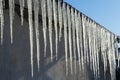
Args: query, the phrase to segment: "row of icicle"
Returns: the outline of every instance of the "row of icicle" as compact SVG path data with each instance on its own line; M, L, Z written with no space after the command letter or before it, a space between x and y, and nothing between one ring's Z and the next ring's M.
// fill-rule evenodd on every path
M66 74L68 74L68 61L70 61L70 70L71 74L75 73L76 75L77 71L76 66L78 62L79 67L78 71L79 70L84 72L86 67L85 68L85 64L87 65L89 64L90 65L90 69L92 70L94 74L94 78L97 79L100 77L100 66L101 64L99 63L100 57L98 56L102 56L104 68L104 73L107 69L107 65L108 66L110 66L110 70L111 78L113 80L115 79L115 65L116 67L115 60L115 44L114 46L115 35L109 32L85 16L65 3L62 3L58 0L59 1L53 0L27 0L29 21L29 30L30 44L31 64L31 73L32 77L34 75L33 72L33 47L34 49L33 42L33 27L35 27L36 36L37 56L38 71L40 67L39 60L40 62L40 45L39 38L40 40L39 29L39 17L39 13L42 15L43 36L44 42L44 56L46 56L46 51L47 43L46 38L46 34L48 28L49 34L50 49L51 57L51 62L53 62L53 49L52 36L53 27L55 30L55 41L56 47L55 45L56 51L56 61L58 58L58 43L61 39L62 35L62 32L63 30L65 55L66 69ZM9 0L10 24L10 28L11 44L14 42L13 37L13 30L12 32L13 26L14 15L15 1L13 0ZM3 44L3 37L4 21L3 4L3 0L0 0L0 12L1 32L1 44ZM20 3L21 25L23 25L24 21L23 13L25 4L24 0L19 0ZM33 12L34 10L35 26L33 26L32 10ZM39 12L40 8L41 9L41 13ZM77 57L78 59L78 61L77 62ZM53 24L54 26L54 27L52 26ZM68 57L69 55L70 57L70 58ZM47 23L48 20L48 25ZM74 69L73 67L74 64ZM109 61L109 65L108 64Z

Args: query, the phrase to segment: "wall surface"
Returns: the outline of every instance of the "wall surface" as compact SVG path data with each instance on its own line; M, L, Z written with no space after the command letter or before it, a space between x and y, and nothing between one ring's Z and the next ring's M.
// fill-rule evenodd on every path
M0 47L0 80L115 80L115 65L116 67L115 58L115 47L114 43L115 35L111 33L107 30L105 29L83 14L79 12L66 3L56 3L54 2L54 6L51 2L51 4L47 4L47 7L45 8L42 7L42 10L38 11L42 14L39 15L39 35L40 46L39 48L40 52L40 56L37 55L37 45L35 32L36 32L35 28L36 28L34 23L33 26L33 58L31 61L31 52L30 38L28 37L31 37L29 30L30 26L28 21L32 20L34 21L36 20L28 16L29 13L32 14L25 9L24 12L24 22L22 27L21 25L21 21L20 10L19 5L15 5L15 12L13 24L13 42L11 45L10 24L9 13L10 13L8 8L4 9L4 15L5 19L4 20L3 39L3 43ZM58 58L56 61L56 31L56 27L58 28L58 34L60 29L62 30L62 35L61 40L58 40ZM45 45L43 35L43 31L45 26L42 26L45 20L47 29L46 34L46 45L47 43L46 52L46 58L44 55L44 51ZM33 59L33 78L31 75L31 63ZM39 62L40 64L39 72L38 69L38 64L37 60L39 56L40 60ZM53 62L51 62L51 50L53 50ZM55 14L55 10L60 15L58 19L58 14ZM42 11L44 11L44 9L45 9L46 17ZM48 0L42 5L46 5L47 1L50 1ZM50 38L52 38L52 43L50 43ZM51 49L51 44L53 45L53 49ZM59 4L59 7L55 5L55 4ZM52 31L52 37L50 37L50 35ZM49 0L53 2L54 0ZM0 35L2 33L2 29L1 31ZM61 11L60 13L60 9L61 7ZM67 72L68 70L68 74L66 74ZM35 11L32 12L35 13ZM43 1L45 0L40 0Z

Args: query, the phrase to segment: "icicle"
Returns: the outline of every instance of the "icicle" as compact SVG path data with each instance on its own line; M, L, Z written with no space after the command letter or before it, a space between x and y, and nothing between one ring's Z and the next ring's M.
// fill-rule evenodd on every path
M104 51L107 49L105 49L107 45L106 43L107 41L107 37L105 32L106 31L102 29L102 33L101 38L102 39L101 42L101 51L103 59L104 67L104 74L105 72L107 69L106 70L107 66L107 53ZM105 74L104 76L106 76ZM103 39L103 37L104 37L104 38Z
M112 60L111 54L112 54L110 50L111 50L110 47L111 49L110 42L110 34L108 33L107 32L108 36L107 34L108 38L108 48L107 46L108 50L108 54L107 52L108 56L109 63L110 71L111 79L113 80L112 77L112 67L111 58Z
M9 10L10 22L10 29L11 41L11 45L13 42L13 25L14 13L14 4L15 6L14 0L9 0Z
M94 34L95 36L94 32L95 34L94 30L95 32L94 27L94 23L92 21L92 61L93 69L94 79L95 77L95 73L96 69L95 62L95 48L94 50L95 46L95 38Z
M62 25L63 27L62 18L62 13L61 2L58 1L58 11L59 23L59 42L61 40L62 34Z
M33 22L32 18L33 20L32 15L32 0L27 0L28 9L29 21L29 29L30 43L30 49L31 63L31 74L33 78Z
M58 30L57 26L58 28L57 24L57 20L58 22L57 17L57 5L55 1L56 0L53 0L53 8L54 18L54 22L55 32L55 36L56 40L55 38L56 46L56 61L58 58Z
M81 20L81 28L80 32L81 30L80 34L81 32L80 38L81 36L80 41L81 46L80 44L81 48L81 69L84 73L84 61L83 48L84 50L83 45L83 39L84 41L83 36L83 30L84 22L83 18L84 20L83 15L82 13Z
M35 22L35 26L36 38L37 52L37 59L38 71L39 73L40 63L39 65L40 57L40 45L39 38L40 40L39 33L39 26L38 28L39 24L38 26L39 22L39 18L38 20L39 14L39 1L38 0L34 0L34 16L35 20L34 18Z
M93 27L94 31L94 41L93 39L94 43L93 46L94 44L94 66L95 68L94 69L95 73L94 71L95 80L97 77L97 60L96 53L97 55L96 46L96 31L95 22L93 26L94 28Z
M24 6L24 0L19 0L20 5L20 9L21 19L21 25L23 25L24 13L24 8L25 4Z
M88 34L88 39L89 43L88 41L89 45L89 52L90 56L89 54L90 62L89 60L91 71L92 69L92 51L91 44L92 46L91 42L92 44L91 40L92 41L91 39L92 35L91 37L92 34L91 23L90 19L89 21Z
M111 57L113 57L112 60L113 66L112 64L112 69L113 77L112 75L113 79L114 80L116 79L116 71L115 73L116 67L116 63L115 50L115 44L114 40L115 40L114 34L111 33L111 39L112 37L111 42L111 49L112 53L111 51L112 55Z
M80 37L79 39L80 35L79 37L80 32L79 34L79 29L80 23L79 25L80 21L80 14L77 14L77 11L75 9L75 22L76 26L75 24L76 36L76 40L77 44L76 42L77 47L78 57L79 62L78 60L79 64L79 69L81 64L79 63L81 62L80 59L80 41L79 43ZM81 70L81 69L80 68L80 70Z
M83 51L84 49L83 53L84 51L83 56L84 56L82 61L83 64L84 62L85 60L86 62L86 49L85 51L86 47L86 35L85 26L86 28L85 23L85 17L86 16L82 15L82 23L83 35ZM82 63L83 69L83 73L85 69L84 67L84 63L83 65Z
M63 15L64 25L63 23L64 27L64 37L65 49L65 55L66 67L66 75L68 75L68 50L67 52L68 48L67 44L68 46L67 41L67 19L66 21L67 17L66 10L66 6L64 2L63 4Z
M3 0L0 0L0 15L1 27L1 46L3 43L3 34L4 24L4 20L3 7Z
M72 41L71 34L71 21L70 12L70 8L67 4L67 17L68 23L68 27L69 31L68 29L69 35L69 47L70 59L70 64L71 70L71 74L73 74L73 70L72 63L73 59L72 61L72 43L71 39Z
M77 61L76 56L76 44L75 39L76 41L75 36L75 15L72 7L71 9L71 15L72 27L72 33L73 39L72 37L73 44L73 48L74 60L74 65L76 71L76 59Z
M77 46L80 48L77 48L81 51L79 52L78 50L78 56L79 64L80 72L82 69L82 61L81 57L83 57L82 54L83 54L82 49L82 30L81 23L82 25L81 21L81 17L79 12L78 15L78 24L79 22L78 27L78 40L80 41L76 41L79 43L79 47L77 43ZM76 26L76 28L77 28L77 27ZM77 30L76 29L76 31L77 31Z
M99 37L98 39L99 35L98 34L100 29L98 27L96 23L96 55L97 61L96 59L97 63L97 79L99 79L99 57L98 53L99 55L99 49L98 51L99 45Z
M49 31L49 35L50 45L51 57L51 63L53 60L53 50L52 46L53 48L52 43L52 4L51 0L47 0L47 4L48 14L48 21Z
M99 69L98 63L99 65L98 56L98 41L97 40L98 36L97 33L98 35L97 31L98 33L97 28L98 27L96 23L95 24L94 28L95 26L95 46L96 54L95 52L96 60L96 79L98 79L98 67Z
M46 34L46 28L47 30L46 21L46 0L41 0L41 8L42 12L41 10L42 14L42 19L43 31L44 43L44 55L46 58L46 49L47 45Z

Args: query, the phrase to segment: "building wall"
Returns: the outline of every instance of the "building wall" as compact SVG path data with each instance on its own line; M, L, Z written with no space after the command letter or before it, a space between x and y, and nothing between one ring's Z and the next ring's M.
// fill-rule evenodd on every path
M11 44L10 35L10 27L9 10L7 9L4 10L4 18L5 16L4 29L3 43L0 47L0 80L114 80L114 65L115 67L114 58L114 38L113 34L104 29L100 27L94 27L94 25L87 25L89 21L88 17L84 16L85 19L84 26L82 24L80 27L81 33L85 34L80 34L80 38L84 40L79 44L83 44L82 50L80 49L83 53L81 52L80 59L84 60L82 61L81 62L79 67L79 62L78 53L76 49L77 58L75 60L73 57L73 65L72 63L73 70L73 74L71 74L71 69L70 52L68 48L67 52L68 50L68 75L66 75L66 64L65 59L66 61L65 55L64 32L64 28L62 28L62 36L61 41L58 42L58 60L56 60L55 43L55 30L52 26L52 32L53 38L52 36L53 52L53 62L51 62L51 56L50 49L48 23L47 24L47 55L48 56L44 57L44 43L43 34L42 19L40 14L39 18L40 16L39 21L40 41L40 69L38 73L37 62L36 42L35 31L35 26L34 29L34 41L34 52L33 57L34 57L33 61L34 65L34 75L32 78L31 73L30 48L29 29L28 15L27 11L25 11L24 22L23 26L21 26L21 20L19 8L20 7L16 7L15 12L13 24L13 44ZM91 40L96 39L101 42L99 45L99 47L94 45L96 44L94 43L86 47L84 46L90 42L86 40ZM93 33L94 29L98 31L103 30L103 34L101 31L101 37L98 39L97 35L100 33L95 32L98 34ZM90 39L88 39L88 34L87 29L89 32L88 26L90 29L92 34L91 35ZM69 27L67 23L67 32L69 31L68 29ZM76 68L75 70L75 66L74 61L76 61ZM82 28L86 29L82 32ZM67 37L67 41L69 41L68 35ZM48 15L47 20L48 22L49 17ZM94 60L91 63L90 60ZM73 37L72 35L72 40L74 40ZM77 41L76 43L76 48L77 46ZM72 51L73 49L75 47L72 47ZM91 54L93 55L91 57L90 53ZM65 6L65 10L66 12L66 8ZM83 36L85 36L85 40L84 38ZM90 51L89 49L91 49L91 53ZM72 52L72 56L74 55ZM82 22L79 23L83 24ZM76 26L76 23L75 25L72 26ZM77 35L78 34L74 35L77 36ZM102 37L106 37L104 38L102 38ZM69 4L64 4L67 5ZM75 9L74 12L76 11ZM75 39L76 41L76 36ZM112 42L111 44L109 43ZM112 59L110 58L113 57Z

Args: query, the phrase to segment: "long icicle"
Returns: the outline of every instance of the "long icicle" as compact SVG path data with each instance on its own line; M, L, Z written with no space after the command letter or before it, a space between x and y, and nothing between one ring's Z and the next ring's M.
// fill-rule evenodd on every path
M79 34L80 36L79 29L80 23L79 25L80 21L80 14L76 12L78 11L75 10L75 21L76 27L75 25L76 33L76 40L77 44L76 42L78 55L79 68L81 70L80 64L81 66L80 62L81 64L80 55L80 44L79 39L80 41L80 37Z
M0 0L0 15L1 27L1 46L3 43L3 34L4 24L4 20L3 7L3 0Z
M58 11L59 23L59 42L61 40L62 34L62 28L63 24L62 19L62 10L61 3L62 2L58 1Z
M83 67L83 56L84 58L83 53L83 41L82 43L83 39L83 35L82 31L83 33L82 26L82 20L81 15L82 14L78 13L79 25L79 38L80 50L80 56L79 54L78 59L81 59L79 60L80 62L79 68L81 72L84 68Z
M31 74L33 78L33 23L32 10L32 0L27 0L28 10L29 19L28 17L29 21L29 30L30 44L30 52L31 60L30 58L31 62Z
M49 35L50 45L51 57L51 62L53 62L53 52L52 39L52 4L51 0L47 0L47 4L48 12L48 21L49 31Z
M114 41L115 39L114 34L111 33L112 38L111 41L112 45L111 43L112 47L111 51L112 50L113 62L112 61L113 65L112 64L113 69L112 72L113 70L113 77L112 75L113 79L114 80L115 80L116 76L115 77L116 71L115 73L116 66L116 62L115 51L115 47L114 49L115 45L114 47L115 43Z
M84 59L83 50L83 15L80 14L80 22L81 20L80 24L81 22L80 26L80 30L79 28L80 34L80 54L81 56L80 55L81 61L81 71L85 70L84 69L84 64L83 60L84 62L83 57Z
M42 14L42 21L43 31L44 43L44 57L46 57L46 52L47 42L46 38L47 40L46 35L46 28L47 30L46 21L46 0L41 0L41 8L42 12L41 10Z
M83 39L82 43L83 41L83 45L82 48L83 46L82 50L83 48L82 55L82 65L83 73L85 73L85 68L84 61L86 61L86 54L85 49L86 45L85 47L85 39L86 41L85 37L86 39L85 29L86 25L85 27L85 17L82 13L82 28L83 32L82 33L83 37L82 41Z
M76 44L75 40L76 42L75 35L75 14L73 8L71 8L71 14L72 26L72 33L73 39L72 37L73 44L73 48L74 60L74 65L76 71L76 59L77 61L76 56L77 58L76 53Z
M69 47L70 59L70 64L71 70L71 74L73 74L73 70L72 63L73 59L72 61L72 44L71 31L71 21L70 12L70 8L67 4L67 14L68 26L69 38Z
M90 62L89 60L90 66L91 71L92 69L92 64L91 66L92 60L91 56L92 58L91 50L91 25L90 21L91 22L89 18L89 23L88 30L88 39L89 43L88 41L89 45L89 54Z
M67 52L68 48L67 44L68 46L67 41L67 20L65 19L67 19L66 15L67 17L66 10L66 6L64 2L63 4L63 15L64 25L63 23L64 27L64 38L65 50L65 55L66 67L66 75L68 75L68 50Z
M21 21L21 25L23 25L24 17L24 7L25 5L24 0L19 0L20 5L20 9Z
M37 53L37 59L38 71L39 73L40 63L39 65L40 57L40 40L39 42L40 38L39 35L40 37L39 32L39 26L38 28L39 24L39 18L38 20L39 14L39 1L38 0L34 0L34 15L35 25L36 39Z
M58 31L57 20L58 22L57 17L57 5L55 0L53 0L53 9L54 17L54 21L55 33L55 37L56 49L56 61L58 58Z
M97 47L96 45L97 49L97 77L99 80L100 75L98 74L100 73L99 66L99 52L100 40L99 41L100 31L99 27L96 23L97 29L97 33L96 37L97 37L96 41Z
M11 45L13 42L13 26L14 14L14 7L15 3L14 5L14 0L9 0L9 10L10 22L10 31L11 41Z

